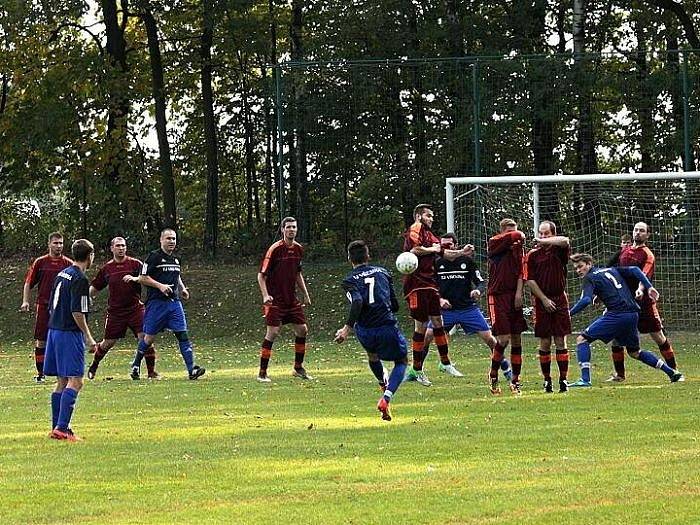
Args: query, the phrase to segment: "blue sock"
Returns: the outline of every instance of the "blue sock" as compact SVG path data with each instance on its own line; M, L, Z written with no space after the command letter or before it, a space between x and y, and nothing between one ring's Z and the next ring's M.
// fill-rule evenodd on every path
M392 370L390 374L389 379L387 390L393 394L397 391L403 380L407 366L405 363L396 363Z
M639 353L639 360L651 367L660 369L670 377L674 374L674 370L667 365L653 353L642 349Z
M131 367L140 367L142 361L147 350L149 346L142 340L138 342L137 350Z
M70 422L74 409L78 394L78 392L71 388L65 388L62 393L60 401L60 410L56 426L61 430L65 431L69 428Z
M188 339L183 341L178 341L180 352L185 363L188 373L192 373L194 366L194 356L191 344Z
M510 361L509 360L504 358L501 362L501 370L504 372L508 371L511 367Z
M381 361L369 361L369 366L374 375L377 379L380 384L384 385L384 368Z
M59 417L62 392L53 392L51 396L52 420L52 429L57 426Z
M576 349L577 358L579 365L581 369L581 379L587 382L591 382L590 365L591 353L590 344L588 341L584 341L584 342L577 344Z

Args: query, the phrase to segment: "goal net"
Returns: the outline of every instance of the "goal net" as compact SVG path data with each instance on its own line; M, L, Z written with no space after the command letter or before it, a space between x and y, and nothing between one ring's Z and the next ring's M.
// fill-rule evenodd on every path
M537 225L543 220L552 220L557 226L557 233L570 237L572 252L588 252L603 266L619 250L622 234L632 234L634 224L641 221L648 224L651 234L647 244L656 256L655 285L661 293L659 309L666 328L677 330L698 330L700 326L700 203L700 172L673 173L520 177L476 177L448 178L446 187L447 227L457 234L460 243L473 243L476 248L476 259L483 271L487 271L486 248L488 238L498 232L499 221L505 217L514 218L527 236L526 251L532 247ZM580 281L570 265L568 284L570 302L576 301L580 293ZM585 320L601 312L590 308Z

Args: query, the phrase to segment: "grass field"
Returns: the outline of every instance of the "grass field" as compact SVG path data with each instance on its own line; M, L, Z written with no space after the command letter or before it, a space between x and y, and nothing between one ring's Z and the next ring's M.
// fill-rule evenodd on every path
M4 267L6 281L0 350L0 397L4 413L0 436L0 522L5 523L343 523L576 523L698 523L700 515L700 450L697 408L699 399L700 349L693 337L676 335L674 342L688 382L670 385L662 374L628 359L628 381L618 386L602 383L611 362L601 345L594 346L596 388L562 395L541 393L534 339L525 339L524 396L492 398L483 383L488 356L473 338L455 337L452 347L453 358L468 377L460 380L438 374L434 354L427 367L434 387L404 384L394 402L394 422L382 422L375 407L379 393L357 342L338 347L328 340L344 316L345 304L334 283L345 267L323 267L312 279L312 330L307 369L318 378L305 384L291 377L292 346L289 337L277 346L269 371L275 383L263 386L254 381L262 322L247 304L257 299L249 280L255 270L236 271L223 282L212 280L209 269L191 270L188 281L200 300L187 306L200 363L209 371L199 382L186 381L173 338L161 339L159 368L166 378L161 382L131 381L127 375L133 344L124 342L108 355L97 379L87 384L79 400L72 426L85 440L74 444L48 440L50 386L31 384L31 320L13 313L22 269ZM219 297L204 299L204 291L216 287ZM237 340L224 335L232 329L242 333Z

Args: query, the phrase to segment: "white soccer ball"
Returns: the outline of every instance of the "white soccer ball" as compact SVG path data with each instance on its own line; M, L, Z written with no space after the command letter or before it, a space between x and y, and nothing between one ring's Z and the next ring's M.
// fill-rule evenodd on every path
M397 257L396 262L396 267L399 272L403 274L408 274L412 273L417 269L418 265L418 259L416 255L410 252L403 252Z

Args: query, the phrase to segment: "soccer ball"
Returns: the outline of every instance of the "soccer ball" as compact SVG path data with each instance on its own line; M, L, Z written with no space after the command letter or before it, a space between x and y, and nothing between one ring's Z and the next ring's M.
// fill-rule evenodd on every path
M396 262L396 267L399 272L403 274L408 274L412 273L417 269L418 265L418 259L416 255L410 252L403 252L397 257Z

